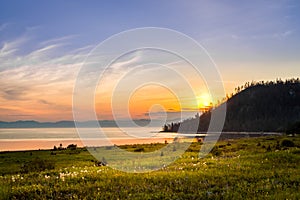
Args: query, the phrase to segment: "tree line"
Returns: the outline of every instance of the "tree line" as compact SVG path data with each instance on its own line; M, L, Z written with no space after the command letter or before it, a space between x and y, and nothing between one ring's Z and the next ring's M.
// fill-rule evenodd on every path
M232 94L227 96L223 101L203 112L201 115L197 114L193 117L179 122L174 122L169 124L165 124L162 129L166 132L203 132L207 131L212 113L214 112L218 112L218 108L221 104L226 103L227 109L226 118L223 131L252 131L256 132L263 131L276 131L285 132L288 128L293 126L296 122L300 121L300 82L299 77L285 80L277 79L274 81L263 81L255 82L257 81L247 82L243 86L238 86ZM196 125L197 130L193 130Z

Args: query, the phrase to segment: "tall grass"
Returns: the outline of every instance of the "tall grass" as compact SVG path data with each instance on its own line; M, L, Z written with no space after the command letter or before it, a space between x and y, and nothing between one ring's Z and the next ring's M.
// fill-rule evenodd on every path
M218 142L216 149L205 158L199 159L198 154L200 147L200 143L193 143L184 155L173 163L157 171L146 173L127 173L113 169L108 166L96 166L94 158L84 148L77 154L70 154L66 151L62 151L53 156L50 151L12 152L0 154L1 158L0 170L5 169L0 176L0 199L300 199L299 187L300 183L300 138L269 137L263 138L242 139ZM35 156L55 163L55 169L44 169L40 172L32 171L21 173L22 165L35 159ZM122 146L123 149L134 152L137 148L140 151L152 151L162 147L162 143L149 145L134 145ZM294 147L287 147L281 143L287 139L293 142Z

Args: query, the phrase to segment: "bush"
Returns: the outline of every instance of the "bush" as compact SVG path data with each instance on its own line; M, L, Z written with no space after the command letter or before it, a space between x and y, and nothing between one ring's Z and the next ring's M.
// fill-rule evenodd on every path
M295 146L294 142L288 139L285 139L281 141L281 146L284 147L294 147Z
M222 153L222 151L216 146L215 145L211 151L212 155L215 156L220 156Z
M54 163L48 160L44 160L39 158L35 158L34 160L24 163L21 167L21 173L38 172L46 170L54 169Z
M67 147L67 149L74 150L78 149L77 148L77 144L69 144Z
M134 149L134 152L144 152L146 150L142 147Z

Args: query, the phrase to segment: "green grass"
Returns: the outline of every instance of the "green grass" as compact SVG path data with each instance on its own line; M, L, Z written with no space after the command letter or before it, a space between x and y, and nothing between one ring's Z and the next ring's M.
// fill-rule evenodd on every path
M126 173L112 169L108 166L95 167L95 158L85 149L54 151L51 156L51 151L4 152L0 154L0 199L300 199L300 137L266 137L225 141L218 142L212 152L204 158L198 158L201 143L193 143L187 151L175 162L157 171L146 173ZM26 173L21 173L22 167L38 158L53 162L55 169ZM164 144L145 144L143 145L125 145L120 148L124 150L137 153L146 152L152 152L164 146ZM284 146L286 138L294 144L291 148ZM127 165L124 161L119 162Z

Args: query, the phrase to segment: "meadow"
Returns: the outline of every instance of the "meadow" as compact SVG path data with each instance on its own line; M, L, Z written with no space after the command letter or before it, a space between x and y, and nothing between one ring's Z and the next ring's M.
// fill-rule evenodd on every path
M183 155L169 166L165 166L156 171L145 173L127 173L110 168L109 163L105 166L98 166L105 163L100 163L84 148L57 150L48 150L13 152L0 152L0 199L300 199L300 137L276 136L268 137L248 138L220 141L206 157L198 158L201 143L194 142ZM132 152L150 152L161 148L166 144L138 144L136 145L124 145L119 148Z

